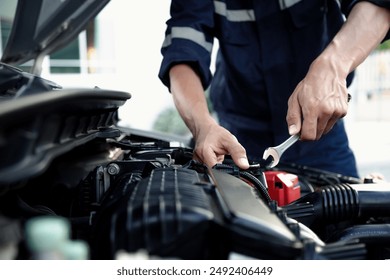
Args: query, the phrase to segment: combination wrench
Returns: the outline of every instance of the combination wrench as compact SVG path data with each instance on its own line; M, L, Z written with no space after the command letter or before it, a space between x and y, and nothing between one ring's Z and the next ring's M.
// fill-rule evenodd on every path
M268 166L272 168L273 167L274 167L278 164L283 153L300 138L300 134L296 134L289 137L289 138L279 145L274 147L268 147L264 152L263 156L263 160L267 160L271 155L272 159L272 160Z

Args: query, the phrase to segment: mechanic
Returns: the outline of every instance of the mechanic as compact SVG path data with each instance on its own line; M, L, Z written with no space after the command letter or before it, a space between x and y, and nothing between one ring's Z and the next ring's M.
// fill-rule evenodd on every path
M171 0L171 17L167 22L166 36L161 50L163 55L159 76L172 94L175 106L195 139L194 158L210 167L222 162L226 155L230 155L236 164L243 169L249 168L248 160L260 162L264 151L267 147L279 144L293 134L300 133L300 140L287 151L281 160L287 163L295 163L358 178L355 158L349 144L342 118L346 115L348 107L348 87L352 81L354 69L384 40L389 37L390 19L390 0L350 1L322 0L265 0L261 1L237 0L200 1L196 0ZM215 73L211 74L210 67L214 38L218 38L219 44ZM217 118L210 114L205 93L209 89L210 99Z

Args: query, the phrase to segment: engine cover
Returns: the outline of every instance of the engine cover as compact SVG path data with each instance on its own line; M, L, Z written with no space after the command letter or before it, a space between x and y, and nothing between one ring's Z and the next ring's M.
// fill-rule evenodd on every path
M136 183L131 183L131 178L126 176L121 179L112 193L106 198L102 204L103 211L96 218L96 241L100 246L91 246L99 249L95 253L96 258L114 258L118 251L136 252L142 249L146 249L150 255L168 258L193 259L226 259L233 252L260 258L290 259L297 258L301 252L302 244L281 220L276 213L271 212L264 202L258 198L253 188L239 179L217 170L208 170L206 174L200 174L195 170L171 167L167 168L154 169L149 176ZM107 244L107 240L110 240L108 248L100 245Z

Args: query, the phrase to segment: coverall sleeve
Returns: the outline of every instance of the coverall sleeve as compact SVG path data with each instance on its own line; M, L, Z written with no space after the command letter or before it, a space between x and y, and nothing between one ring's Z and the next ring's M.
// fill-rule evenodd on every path
M171 18L166 22L167 26L165 33L165 38L161 50L163 57L158 76L165 86L166 85L170 89L169 72L170 68L175 64L184 63L190 65L199 76L201 80L202 84L205 89L209 86L212 76L210 69L211 55L214 37L214 5L212 0L172 0L170 10Z
M341 6L341 8L344 14L348 15L351 10L356 3L364 1L369 2L382 7L390 9L390 0L340 0Z
M390 9L390 0L340 0L342 12L347 16L355 4L359 2L365 1L385 8ZM389 31L384 39L384 41L390 39L390 29Z

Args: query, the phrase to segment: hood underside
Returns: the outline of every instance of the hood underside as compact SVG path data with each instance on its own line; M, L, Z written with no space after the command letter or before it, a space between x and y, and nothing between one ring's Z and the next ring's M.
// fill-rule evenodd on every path
M31 60L39 61L46 55L50 54L67 44L78 35L81 31L85 29L88 22L98 14L110 0L71 0L66 1L62 0L18 0L12 28L1 58L2 62L13 65L19 65ZM2 5L8 5L6 0Z

